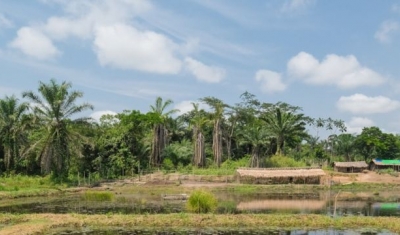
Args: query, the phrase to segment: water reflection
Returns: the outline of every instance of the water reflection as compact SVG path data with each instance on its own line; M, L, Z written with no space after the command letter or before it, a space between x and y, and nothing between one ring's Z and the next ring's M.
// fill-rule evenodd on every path
M351 215L376 216L400 216L400 205L397 201L398 192L393 192L393 195L388 195L378 198L382 201L389 201L387 202L378 202L369 197L362 198L359 196L367 193L360 193L356 194L348 192L343 192L343 197L338 197L336 203L334 199L336 194L327 192L303 193L258 193L243 195L237 194L230 192L216 192L219 203L217 213L282 213L305 214L320 214L344 216ZM0 212L15 213L70 213L93 214L120 213L120 214L167 213L178 213L185 210L185 201L181 200L161 200L160 195L138 195L130 194L116 196L115 200L110 202L103 202L83 201L79 194L54 197L25 198L9 200L0 200Z

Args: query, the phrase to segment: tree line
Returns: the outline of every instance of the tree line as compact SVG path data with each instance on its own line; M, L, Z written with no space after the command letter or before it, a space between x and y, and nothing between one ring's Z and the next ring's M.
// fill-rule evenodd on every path
M79 103L84 94L80 91L73 90L71 83L51 80L47 83L40 82L37 91L27 91L22 93L22 97L6 96L0 100L0 173L4 175L16 174L37 175L49 175L56 180L65 180L79 172L95 173L101 177L113 178L125 175L135 174L142 170L162 169L166 170L198 168L218 168L236 161L242 161L246 167L266 167L328 164L333 161L369 160L373 158L395 159L399 157L400 139L398 135L383 132L377 127L365 127L359 135L346 133L346 127L343 121L330 118L313 118L305 115L300 107L281 102L275 103L262 102L253 94L246 92L240 95L240 102L230 105L215 97L204 97L193 103L193 110L178 116L178 110L172 108L173 101L158 97L146 113L135 110L126 110L115 115L103 115L98 123L88 117L83 117L81 113L94 109L90 103ZM329 138L319 138L319 132L330 132ZM204 110L200 104L205 104L208 108Z

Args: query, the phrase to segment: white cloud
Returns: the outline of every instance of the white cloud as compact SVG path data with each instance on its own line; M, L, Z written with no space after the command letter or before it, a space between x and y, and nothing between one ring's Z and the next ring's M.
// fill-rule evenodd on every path
M137 70L149 72L171 74L177 74L181 69L182 62L174 55L178 46L173 42L163 35L150 31L140 31L133 27L122 24L117 24L112 26L104 26L98 27L95 31L95 41L94 39L95 50L98 59L101 65L105 66L106 65L119 68Z
M213 66L209 66L202 63L192 58L188 57L185 60L185 65L187 70L191 72L197 79L197 80L202 81L209 83L216 83L221 82L224 78L226 74L225 70L221 68Z
M383 96L369 97L362 94L355 94L350 96L343 96L338 100L336 105L339 110L344 111L350 112L356 114L366 114L383 113L387 113L395 110L400 108L400 102Z
M0 14L0 29L3 28L9 28L13 27L13 23L7 18L2 14Z
M393 4L391 8L392 12L396 13L400 13L400 5L396 4Z
M394 33L398 31L400 27L399 23L397 21L389 20L390 21L386 21L381 24L380 27L374 36L376 39L382 43L390 43L391 41L391 37L392 37Z
M193 104L194 103L198 103L199 105L199 109L208 110L210 109L208 105L204 103L196 101L188 100L184 100L186 101L182 101L176 104L175 103L174 109L178 109L180 111L176 113L179 115L181 115L191 111L194 109Z
M104 110L102 111L98 111L94 112L89 116L97 122L100 122L101 117L105 115L116 115L117 113L113 111L108 110Z
M36 58L42 60L50 59L60 54L58 50L53 44L51 40L42 33L34 28L28 27L24 27L19 29L17 33L17 37L8 45L14 48L21 50L25 54Z
M145 0L116 0L112 1L100 0L95 1L91 0L87 1L70 0L68 1L56 1L62 4L67 15L63 17L50 17L42 27L45 32L51 37L57 39L64 39L70 36L75 36L83 39L87 39L93 36L94 29L98 26L105 25L111 25L117 23L126 23L135 16L139 14L147 11L152 8L150 2Z
M346 122L345 124L347 129L347 133L355 134L359 134L361 133L363 128L366 127L370 127L375 125L373 121L370 119L362 117L352 117L352 118L348 123Z
M285 90L287 86L282 81L282 77L280 73L277 73L273 71L267 70L260 70L256 72L255 80L261 83L261 90L264 92L269 93L280 92Z
M327 55L324 60L320 62L310 54L305 52L301 52L289 60L287 67L289 75L310 84L321 85L334 85L340 88L353 88L361 86L374 86L382 84L386 79L376 72L366 67L361 66L356 57L352 55L346 56L340 56L333 54Z
M281 12L287 13L291 13L295 12L307 10L306 9L311 6L315 3L315 0L288 0L282 5L281 10Z

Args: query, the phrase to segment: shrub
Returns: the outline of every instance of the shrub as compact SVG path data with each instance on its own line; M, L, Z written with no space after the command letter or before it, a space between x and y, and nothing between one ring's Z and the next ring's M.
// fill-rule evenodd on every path
M89 201L112 201L114 198L114 194L110 192L86 191L83 196L83 199Z
M389 169L385 169L379 170L376 172L379 174L388 174L392 176L397 177L399 176L399 173L391 168L387 168Z
M303 162L297 161L294 159L290 157L284 156L275 155L273 156L267 160L266 161L266 166L269 167L303 167L307 165Z
M187 209L192 212L199 213L207 213L215 211L216 208L218 203L217 200L213 194L209 192L202 190L196 190L194 191L193 191L189 198L187 202Z

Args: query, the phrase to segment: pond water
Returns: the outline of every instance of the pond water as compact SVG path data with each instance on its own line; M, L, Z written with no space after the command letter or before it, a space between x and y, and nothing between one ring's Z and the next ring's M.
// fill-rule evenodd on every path
M215 192L219 202L217 213L280 213L303 214L320 214L344 216L351 215L376 216L400 216L400 201L398 198L399 192L390 192L374 197L372 193L364 192L341 192L337 198L337 192L287 193L255 193L243 195L225 191ZM185 211L185 200L163 200L161 195L149 194L150 195L129 193L116 195L114 200L102 202L84 200L79 192L74 194L64 195L53 197L36 197L7 200L0 200L0 212L17 213L71 213L94 214L119 213L123 214L158 213L173 213Z

